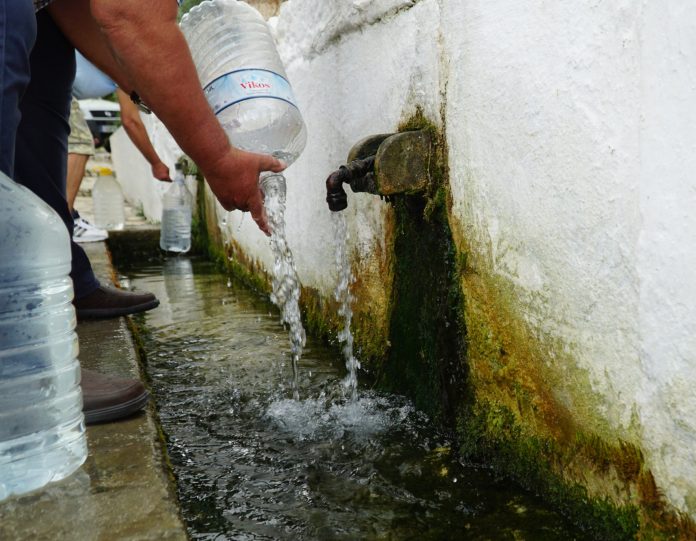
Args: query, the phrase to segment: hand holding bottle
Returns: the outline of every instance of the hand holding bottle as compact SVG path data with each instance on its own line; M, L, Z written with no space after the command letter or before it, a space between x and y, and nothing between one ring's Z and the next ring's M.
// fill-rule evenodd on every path
M263 203L263 195L259 186L259 178L261 173L265 171L280 172L285 169L286 164L272 156L243 151L232 147L222 158L209 167L203 169L203 173L211 188L221 204L227 211L238 210L251 212L252 217L262 231L270 236L270 233Z
M156 163L151 166L152 174L155 179L165 182L171 182L172 180L170 176L169 168L161 161Z

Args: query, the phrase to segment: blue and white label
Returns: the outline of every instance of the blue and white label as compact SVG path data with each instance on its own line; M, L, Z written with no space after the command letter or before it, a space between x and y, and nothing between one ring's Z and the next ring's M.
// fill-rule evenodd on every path
M271 71L259 69L243 69L228 73L219 77L210 83L204 88L204 92L211 107L216 115L224 109L242 101L255 98L271 98L283 100L296 107L295 99L289 82L281 76Z

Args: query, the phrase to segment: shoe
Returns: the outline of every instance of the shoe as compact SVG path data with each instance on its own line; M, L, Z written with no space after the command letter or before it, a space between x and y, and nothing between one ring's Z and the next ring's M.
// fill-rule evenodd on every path
M79 216L74 222L73 238L74 242L80 243L84 243L102 241L108 239L108 233L106 230L98 228Z
M129 416L143 409L149 398L149 394L141 382L137 380L108 376L86 369L81 369L81 384L83 399L83 411L86 425L115 421Z
M85 297L73 301L78 319L110 318L143 312L159 306L159 300L150 292L138 293L101 285L98 289Z

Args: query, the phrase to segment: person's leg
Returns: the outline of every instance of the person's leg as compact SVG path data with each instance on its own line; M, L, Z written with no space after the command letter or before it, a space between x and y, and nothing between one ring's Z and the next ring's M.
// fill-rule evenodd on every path
M74 202L83 179L88 159L95 154L94 141L78 102L73 96L71 103L70 116L70 134L68 140L67 186L66 193L68 205L71 211L74 209Z
M46 11L42 10L36 16L38 36L30 57L31 79L20 105L22 118L18 128L15 158L15 180L33 191L59 214L71 235L74 226L72 217L65 199L67 160L67 142L69 131L69 115L72 86L75 70L74 48L62 35ZM99 283L94 275L87 256L77 244L71 243L72 269L71 273L76 299L87 296L99 288Z
M74 221L72 240L78 244L102 241L108 239L108 231L94 226L80 216L74 205L80 186L83 180L88 160L95 152L94 140L80 107L78 100L73 96L71 103L70 116L70 134L68 140L68 154L66 196L68 205Z
M16 132L21 118L19 107L20 100L29 82L29 57L36 38L36 22L32 0L0 0L0 161L0 171L14 179L14 167Z
M16 138L20 123L20 103L30 80L30 54L36 38L37 25L32 0L0 0L0 170L9 176L14 177L15 152L24 144ZM83 410L87 424L117 420L142 409L148 399L148 393L139 381L108 377L82 369ZM38 161L43 155L39 154L35 157Z
M70 153L68 155L67 170L67 186L66 190L67 202L71 211L74 209L74 203L86 170L86 166L89 156L84 154Z
M74 222L65 197L67 161L67 146L72 84L75 71L74 49L62 34L46 11L42 9L36 16L38 35L30 57L31 80L20 103L22 117L18 127L15 152L15 180L29 188L54 209L63 220L71 236L74 228ZM72 257L71 277L73 281L75 296L74 303L78 318L114 317L145 311L158 306L159 302L151 293L136 293L100 285L93 272L87 256L80 246L73 241L71 245Z

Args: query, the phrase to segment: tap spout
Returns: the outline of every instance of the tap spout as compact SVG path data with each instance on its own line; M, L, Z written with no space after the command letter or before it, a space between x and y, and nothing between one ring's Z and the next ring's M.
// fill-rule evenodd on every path
M371 156L364 159L357 159L352 161L330 174L326 181L327 195L326 200L331 211L337 212L347 208L347 195L343 187L344 182L349 184L353 192L366 192L375 193L376 188L374 178L374 170L375 156Z

